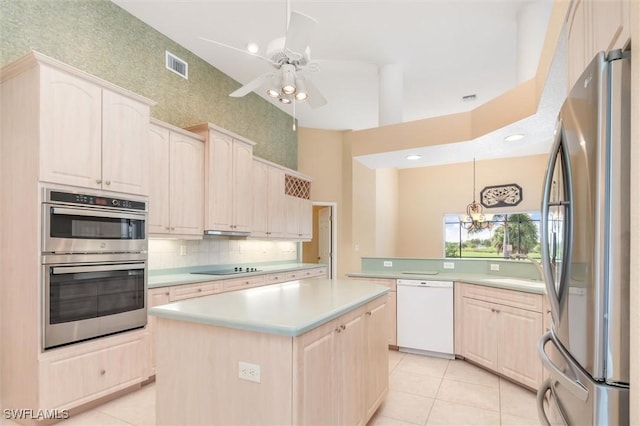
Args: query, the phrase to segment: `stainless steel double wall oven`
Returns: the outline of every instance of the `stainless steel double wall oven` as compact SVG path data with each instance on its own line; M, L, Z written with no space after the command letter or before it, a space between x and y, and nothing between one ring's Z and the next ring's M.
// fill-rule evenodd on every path
M42 243L43 293L43 345L45 349L146 326L146 303L148 242L147 237L147 205L145 201L116 198L94 194L45 189L42 209L43 239Z

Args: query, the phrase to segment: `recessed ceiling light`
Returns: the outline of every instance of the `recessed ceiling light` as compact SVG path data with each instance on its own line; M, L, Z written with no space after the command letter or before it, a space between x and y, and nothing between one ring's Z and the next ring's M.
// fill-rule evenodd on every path
M524 135L522 134L513 134L506 137L505 136L505 141L510 142L516 141L520 140L524 138Z
M406 159L411 160L417 160L421 158L421 156L419 155L410 155L406 157Z
M252 42L247 44L247 49L249 52L254 54L258 52L259 50L259 45L256 43Z

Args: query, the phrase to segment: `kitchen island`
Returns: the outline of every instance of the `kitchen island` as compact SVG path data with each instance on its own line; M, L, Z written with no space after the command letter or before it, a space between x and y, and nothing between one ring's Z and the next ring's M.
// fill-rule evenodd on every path
M156 372L157 424L231 425L240 424L268 425L341 424L349 425L366 424L386 395L388 388L388 363L386 309L388 288L371 282L346 280L309 279L214 295L151 308L148 312L156 317Z

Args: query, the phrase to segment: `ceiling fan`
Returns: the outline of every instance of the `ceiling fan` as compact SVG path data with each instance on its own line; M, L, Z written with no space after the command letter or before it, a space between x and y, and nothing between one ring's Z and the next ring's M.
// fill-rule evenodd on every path
M242 97L261 87L266 86L267 94L285 104L290 104L298 101L306 101L313 109L325 105L327 101L312 82L309 73L319 71L318 64L310 61L310 49L309 44L317 21L313 18L293 10L289 15L286 37L277 38L269 42L266 51L266 56L262 56L222 43L202 37L198 37L199 39L254 56L266 61L273 66L275 70L261 75L233 92L228 96L235 97Z

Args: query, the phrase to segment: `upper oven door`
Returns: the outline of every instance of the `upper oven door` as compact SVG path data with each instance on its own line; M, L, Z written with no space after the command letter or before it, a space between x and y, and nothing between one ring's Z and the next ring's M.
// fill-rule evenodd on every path
M126 252L147 252L146 223L146 212L120 211L91 207L70 206L52 203L43 203L43 253L103 253Z

